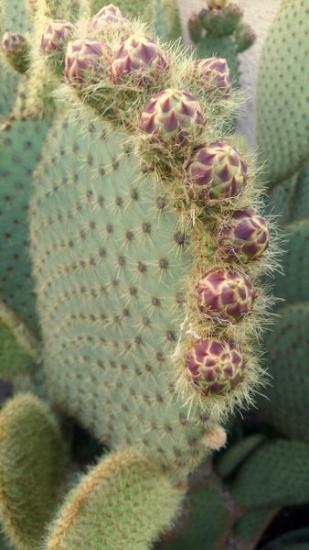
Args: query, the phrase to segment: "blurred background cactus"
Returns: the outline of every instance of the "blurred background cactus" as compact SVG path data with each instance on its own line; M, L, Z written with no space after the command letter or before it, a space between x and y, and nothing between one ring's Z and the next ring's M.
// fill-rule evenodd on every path
M252 44L255 35L242 21L242 10L233 2L209 0L203 11L189 23L199 61L190 63L175 51L151 40L141 25L126 18L141 16L163 40L180 39L179 11L175 2L118 2L117 8L104 1L62 2L46 0L27 4L28 27L8 23L2 43L3 56L21 75L18 79L3 61L5 79L14 83L15 106L1 128L1 205L2 259L0 329L4 344L0 351L3 400L17 392L31 391L51 402L67 446L63 445L55 417L41 401L26 394L9 401L0 418L0 507L5 532L15 548L71 549L87 545L93 548L213 549L218 548L305 548L309 540L305 521L300 520L309 502L308 472L306 326L308 318L306 264L308 202L308 134L304 130L307 113L304 97L308 32L306 1L284 2L272 27L260 62L257 115L259 160L264 167L271 195L266 207L285 227L288 251L284 259L285 276L275 274L275 294L287 302L277 304L278 319L266 337L267 365L273 378L258 403L258 411L227 422L225 411L246 400L260 375L253 338L268 296L259 285L260 274L275 267L270 218L262 216L259 178L242 139L224 135L236 111L231 83L238 87L237 55ZM282 514L298 515L297 531L283 536ZM19 480L20 463L28 473L35 463L34 487ZM213 457L208 451L224 447L226 440L223 418L228 435L228 446ZM114 529L116 510L122 514L121 529ZM88 435L72 421L72 416L88 429ZM44 438L45 455L40 454L40 438ZM3 116L13 107L8 97ZM189 492L183 502L188 473ZM170 362L172 350L179 364ZM96 464L87 474L85 465ZM49 522L58 507L55 521Z

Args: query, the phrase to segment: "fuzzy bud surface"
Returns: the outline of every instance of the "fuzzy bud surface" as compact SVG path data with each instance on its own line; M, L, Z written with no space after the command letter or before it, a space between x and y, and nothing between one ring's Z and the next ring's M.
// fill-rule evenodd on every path
M221 142L216 142L201 148L196 153L192 161L187 167L187 180L193 191L194 198L202 197L205 201L210 200L220 201L236 196L242 191L246 184L247 180L247 164L238 153L236 149L229 145Z
M205 395L211 394L224 395L232 390L241 383L244 377L244 371L245 365L243 357L236 347L235 342L224 341L220 341L213 339L204 339L196 342L186 356L186 367L189 379L194 385L199 387Z
M228 257L237 259L244 263L250 262L258 259L264 252L267 248L269 243L269 233L266 220L261 216L252 208L239 210L234 213L230 223L223 226L220 231L219 236L219 246L223 253Z
M191 135L199 134L206 122L200 106L195 96L187 92L181 91L177 89L168 89L154 95L145 106L142 113L140 125L142 130L146 133L158 138L164 142L169 141L183 141L189 139Z
M256 294L252 283L249 278L231 270L219 269L205 273L200 279L196 288L196 297L200 310L208 316L220 322L226 322L237 323L250 314Z

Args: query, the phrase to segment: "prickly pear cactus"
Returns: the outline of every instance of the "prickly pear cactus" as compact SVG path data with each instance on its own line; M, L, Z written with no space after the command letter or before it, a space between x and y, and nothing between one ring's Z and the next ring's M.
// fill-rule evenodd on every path
M7 405L0 417L0 427L4 434L0 459L0 487L7 487L7 479L13 479L10 495L3 489L0 500L5 531L17 548L30 549L43 544L44 530L48 530L44 548L69 550L78 545L98 548L146 550L177 517L187 485L187 477L211 451L225 445L226 435L222 425L228 413L251 402L255 390L262 382L257 340L270 299L260 283L261 274L273 268L269 223L259 214L262 198L254 160L240 138L223 133L234 108L233 99L222 92L221 79L207 78L199 66L184 54L153 40L147 27L138 21L131 21L110 5L88 20L81 18L73 32L68 22L50 21L40 37L36 32L36 60L30 71L30 80L35 84L28 93L32 105L35 91L39 112L49 112L50 93L61 73L61 85L56 93L61 106L46 139L35 171L29 215L32 269L35 279L36 308L42 335L42 358L50 402L59 410L74 417L110 448L110 456L100 461L69 494L54 522L48 526L55 495L52 491L46 514L37 527L35 514L26 512L39 509L41 489L49 495L51 478L57 491L62 460L47 480L53 453L62 455L52 419L42 410L43 433L51 452L40 456L36 438L32 458L42 482L15 506L9 497L26 491L25 483L14 477L8 455L16 420L37 417L39 404L22 395ZM24 457L28 468L30 457L23 438L16 432L16 456ZM46 65L43 82L37 81L38 69ZM63 41L69 26L73 33L66 48ZM113 528L121 512L121 528Z
M0 46L0 121L2 121L9 113L13 107L19 88L21 93L24 86L23 78L5 62L3 48ZM24 33L30 30L30 23L24 0L1 0L0 5L0 33L1 39L5 32Z
M243 22L243 10L237 3L229 0L208 0L204 9L199 12L193 14L188 23L190 36L196 48L196 54L198 58L208 58L214 56L225 59L228 63L232 76L233 85L238 87L238 55L250 47L255 42L255 35L253 30L247 23Z
M306 84L305 68L307 61L309 46L309 37L308 2L293 0L283 3L270 31L264 47L259 74L257 113L257 135L260 158L265 163L266 175L271 191L270 207L275 215L279 215L286 241L282 274L276 275L274 293L286 302L278 304L277 311L279 318L271 332L267 335L268 359L269 368L273 381L267 392L269 399L260 404L260 415L272 424L284 435L309 441L308 425L306 421L308 394L308 340L307 336L308 324L309 293L307 264L309 235L309 172L308 161L309 140L307 131L308 123L308 108L304 91ZM280 392L277 386L280 379ZM288 66L289 70L282 70Z

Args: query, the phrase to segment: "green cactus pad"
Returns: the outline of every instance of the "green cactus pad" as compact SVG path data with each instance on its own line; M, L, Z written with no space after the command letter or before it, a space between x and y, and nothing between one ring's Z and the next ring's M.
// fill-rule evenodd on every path
M16 548L23 550L32 550L37 547L43 536L46 523L53 513L57 498L64 464L64 451L59 431L53 418L45 406L36 398L30 395L21 395L9 401L0 414L0 508L2 522L5 534Z
M309 218L309 168L308 166L303 170L302 170L298 177L293 196L291 201L290 210L291 220L293 221L307 219Z
M210 476L204 481L199 480L198 487L193 488L188 494L186 501L186 508L185 515L179 519L179 524L176 525L176 534L171 533L160 545L160 550L193 550L223 548L225 544L225 540L231 526L232 518L224 493L224 489L219 480L214 477Z
M180 230L177 217L170 207L163 189L150 178L141 174L133 157L128 151L128 137L112 130L111 126L100 122L88 123L89 111L84 111L85 122L78 124L68 117L56 124L49 136L35 183L34 200L31 212L31 247L38 292L38 307L45 344L45 366L51 398L94 432L97 437L114 447L120 444L134 445L154 461L189 469L192 460L197 462L204 452L204 445L200 442L206 426L199 419L200 411L193 409L189 419L179 398L173 399L176 366L169 357L175 350L184 316L183 293L193 262L185 237L179 238Z
M1 262L0 287L0 298L11 307L31 329L37 332L37 325L30 258L28 252L28 213L32 190L32 173L38 161L41 148L49 126L49 121L45 120L29 118L20 118L11 120L3 125L0 134L0 224L1 242L0 246Z
M0 30L1 36L5 31L16 32L26 32L30 30L30 23L28 17L25 1L23 0L0 0Z
M223 479L230 477L241 464L247 459L250 454L254 452L259 445L264 441L265 437L262 433L259 433L245 438L238 443L230 447L221 454L216 462L216 471L220 476Z
M0 121L5 118L12 108L14 104L16 97L17 89L20 76L14 71L0 58Z
M308 358L309 353L308 340L309 304L307 303L287 306L279 310L279 316L272 330L267 337L266 344L268 351L268 359L269 371L272 378L267 393L268 399L259 399L259 414L282 433L287 436L309 441L309 424L308 397L309 393Z
M29 371L34 361L38 356L38 347L37 343L32 336L24 326L14 312L4 304L0 302L0 340L1 344L0 351L0 370L1 376L10 377Z
M275 285L273 291L275 296L286 300L290 303L300 302L309 300L309 279L308 275L309 271L309 219L288 224L284 227L284 231L286 238L286 242L284 245L286 251L283 256L282 261L282 274L276 275Z
M243 546L245 545L251 548L255 548L262 534L277 512L279 508L263 508L261 509L255 509L246 513L237 521L233 527L232 538L237 540L238 544Z
M112 454L90 471L72 491L50 531L50 535L46 545L46 550L73 550L73 548L89 548L89 550L116 550L124 548L130 550L147 550L158 536L160 532L169 526L179 508L184 491L173 487L159 469L136 453L124 450Z
M306 503L309 497L309 480L308 476L309 460L309 444L297 441L289 441L281 439L274 439L261 445L248 459L238 471L235 477L229 486L235 500L239 504L250 508L262 508L266 506L280 507Z
M290 531L275 539L267 546L265 550L307 550L309 543L309 527L305 527L296 530Z
M290 222L291 206L293 201L294 193L297 183L297 176L293 176L285 181L281 182L273 187L270 194L269 202L267 205L269 210L271 214L275 216L278 223L283 224Z
M308 100L306 91L307 87L307 68L309 49L309 26L308 7L306 2L302 0L292 0L283 3L264 45L260 63L257 96L257 136L258 148L262 161L266 163L267 174L271 179L273 185L278 181L285 179L297 171L308 157L309 143L309 136L308 127L309 121Z

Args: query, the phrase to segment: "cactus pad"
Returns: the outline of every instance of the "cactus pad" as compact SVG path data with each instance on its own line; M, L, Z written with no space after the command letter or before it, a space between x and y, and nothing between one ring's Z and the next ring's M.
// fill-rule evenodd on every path
M28 213L32 190L32 173L38 161L42 144L48 131L49 121L31 118L22 117L11 120L2 126L0 134L0 200L1 204L0 211L0 226L2 237L0 247L1 260L0 291L1 299L14 309L19 316L37 333L38 328L35 311L34 294L30 259L28 251Z
M20 395L6 404L0 415L0 502L1 518L11 542L18 548L30 550L37 546L42 539L46 523L54 512L64 465L64 451L59 431L53 418L45 406L39 400L29 395Z
M107 550L111 550L125 548L135 550L147 550L157 537L157 533L166 528L179 509L183 494L182 488L175 489L161 471L150 463L143 457L131 451L121 451L111 455L100 463L86 475L76 489L71 492L52 529L46 545L46 550L69 550L82 546L94 550L103 547Z
M309 119L306 90L307 84L307 70L309 39L309 23L308 10L305 6L306 2L295 0L288 2L283 2L263 49L260 66L257 95L257 136L258 148L261 158L266 164L267 174L273 185L279 180L285 179L297 171L308 157L309 141L308 125Z

